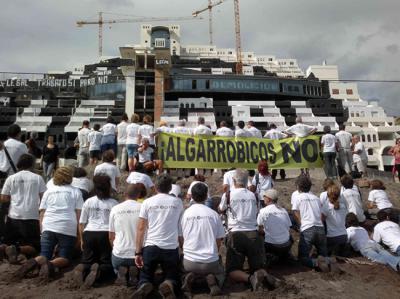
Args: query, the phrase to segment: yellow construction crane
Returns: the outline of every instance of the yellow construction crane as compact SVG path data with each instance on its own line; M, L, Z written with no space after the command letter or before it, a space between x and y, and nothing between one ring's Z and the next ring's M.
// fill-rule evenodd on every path
M104 12L98 12L98 20L80 20L76 22L77 27L82 27L85 25L98 25L98 47L99 57L103 56L102 55L103 49L103 25L106 24L128 23L149 22L154 22L177 21L182 21L199 20L203 18L198 18L194 16L184 17L141 17L131 18L119 19L103 20L103 14L107 14Z
M239 0L234 0L234 6L235 28L235 40L237 60L236 69L236 74L241 74L243 69L242 56L241 38L240 25L240 13ZM213 8L225 2L227 0L220 0L216 2L212 3L212 0L208 0L208 5L206 8L193 12L191 16L196 17L200 14L206 11L209 11L209 37L210 45L214 44L213 43L213 31L212 10Z

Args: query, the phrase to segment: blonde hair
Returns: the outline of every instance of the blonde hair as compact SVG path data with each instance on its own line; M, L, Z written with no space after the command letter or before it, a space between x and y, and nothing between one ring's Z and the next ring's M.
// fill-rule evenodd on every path
M131 118L131 122L134 123L138 123L140 120L140 116L138 114L134 113L135 114L132 114Z
M72 182L73 177L73 173L69 167L61 167L56 170L54 175L53 180L54 185L62 186L65 185L70 185Z
M328 187L327 192L328 198L330 202L330 203L334 205L334 209L337 210L340 208L340 204L339 200L340 194L340 190L338 186L336 185L332 185Z

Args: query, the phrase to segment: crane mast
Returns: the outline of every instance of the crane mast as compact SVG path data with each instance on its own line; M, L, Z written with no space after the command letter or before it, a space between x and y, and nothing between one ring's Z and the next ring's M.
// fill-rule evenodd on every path
M236 50L237 59L236 72L237 74L241 74L243 69L242 56L241 38L240 25L240 15L239 0L234 0L234 4L235 24L235 30Z

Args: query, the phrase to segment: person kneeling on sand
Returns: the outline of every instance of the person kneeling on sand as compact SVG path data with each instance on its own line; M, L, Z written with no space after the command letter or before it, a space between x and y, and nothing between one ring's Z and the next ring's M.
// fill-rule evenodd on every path
M85 287L91 287L95 281L104 280L112 276L113 272L111 261L111 246L109 242L109 217L112 208L119 203L111 197L111 184L109 176L105 175L95 175L93 179L95 196L88 199L83 205L79 223L79 231L81 243L82 255L81 262L74 270L73 277L76 287L81 287L83 283Z
M263 268L265 263L264 246L264 242L257 229L257 216L258 210L256 197L253 192L247 189L248 177L248 171L241 169L237 169L233 177L235 189L227 192L223 195L219 207L219 211L223 213L226 212L228 221L228 228L226 266L230 279L238 283L242 282L250 284L254 292L262 289L264 281L275 287L277 280L266 272ZM247 258L251 274L244 272L243 267L246 256Z
M184 255L183 266L186 273L182 289L189 298L191 294L191 285L194 279L198 276L206 277L211 296L219 295L224 281L224 270L220 259L218 253L222 240L225 236L225 231L222 222L217 213L205 205L205 202L208 197L208 188L206 184L199 183L194 185L191 191L191 196L194 202L184 213L181 222L181 229L182 233L180 239L181 245Z
M376 242L370 239L368 233L364 228L360 227L360 225L356 215L353 213L349 213L346 217L346 222L348 241L351 245L354 250L359 252L365 257L366 257L374 262L390 266L394 271L400 271L400 256L395 256L391 254L387 251L380 245Z
M12 175L7 178L1 192L0 203L10 203L9 211L6 222L4 244L0 245L0 250L1 258L6 255L10 264L16 264L18 261L18 252L29 257L35 257L40 247L39 203L46 189L43 178L39 175L33 172L36 158L29 154L22 154L17 164L18 172Z
M71 170L67 167L61 167L57 169L53 178L54 186L44 193L39 209L42 235L40 240L41 246L41 252L39 256L29 260L13 274L13 279L21 279L28 273L40 266L39 276L43 281L47 281L58 269L67 267L70 262L72 253L75 246L77 234L77 219L79 219L83 203L83 199L80 190L70 185L73 179ZM57 246L58 250L57 256L53 259L54 251Z
M168 175L162 174L156 178L156 189L158 194L147 199L143 202L140 212L136 235L136 242L135 263L137 267L141 269L140 276L139 287L137 291L133 294L132 298L145 298L153 290L154 276L158 264L161 266L163 274L165 280L159 285L159 290L164 298L175 298L175 289L179 283L179 255L178 232L180 228L179 222L183 211L183 205L182 200L168 194L171 190L172 180Z
M115 282L118 285L123 285L136 286L137 284L138 269L135 265L135 254L136 250L135 243L137 223L138 222L141 204L136 201L141 197L142 188L137 184L129 184L125 191L125 201L113 207L110 214L109 229L109 239L112 246L112 256L111 258L113 267L118 276Z
M307 176L303 175L298 178L297 184L299 193L293 197L292 208L297 222L300 227L300 238L298 252L299 260L306 266L313 268L318 268L323 272L329 272L329 264L332 264L330 268L334 268L336 260L331 261L328 257L327 248L327 241L324 226L322 222L322 216L320 203L320 199L310 192L312 184L311 180ZM311 258L310 255L313 245L317 248L318 257L317 259Z
M261 209L259 215L258 213L257 222L259 229L265 234L265 238L264 242L266 254L281 259L287 258L290 254L290 252L293 242L293 240L290 234L290 228L292 224L287 211L282 207L277 204L278 198L278 193L274 188L260 192L265 204L265 207Z

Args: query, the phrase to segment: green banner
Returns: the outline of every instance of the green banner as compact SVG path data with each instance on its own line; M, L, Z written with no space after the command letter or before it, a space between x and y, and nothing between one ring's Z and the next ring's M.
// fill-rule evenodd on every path
M320 153L320 136L312 136L301 138L296 137L276 140L253 138L220 137L216 136L195 136L166 133L160 133L158 143L158 156L164 163L164 168L190 168L213 169L226 169L233 168L256 169L259 159L267 159L269 162L270 169L288 169L311 168L319 168L323 166L323 162Z

